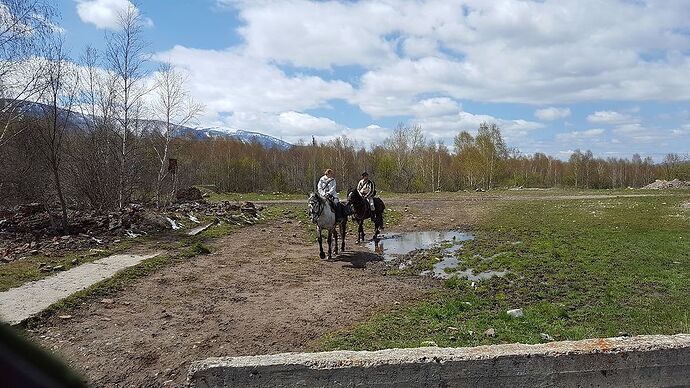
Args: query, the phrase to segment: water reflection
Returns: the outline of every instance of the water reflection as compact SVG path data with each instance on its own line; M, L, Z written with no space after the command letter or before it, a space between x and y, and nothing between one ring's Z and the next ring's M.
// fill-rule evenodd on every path
M412 232L382 237L377 241L373 241L367 244L368 248L383 256L385 261L389 261L394 259L398 256L406 254L419 249L428 249L446 242L450 242L454 243L454 247L448 248L454 251L460 248L455 248L458 242L471 240L475 238L472 234L458 231L423 231L419 232Z

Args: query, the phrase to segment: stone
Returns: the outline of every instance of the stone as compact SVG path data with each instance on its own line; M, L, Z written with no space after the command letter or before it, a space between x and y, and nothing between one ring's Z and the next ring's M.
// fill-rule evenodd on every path
M547 341L553 341L553 339L549 334L545 333L540 333L540 336L542 340Z
M508 315L514 318L519 318L524 316L522 309L510 309L512 310L508 310L507 313Z
M490 337L494 337L496 336L496 332L494 328L488 328L484 333L485 336Z

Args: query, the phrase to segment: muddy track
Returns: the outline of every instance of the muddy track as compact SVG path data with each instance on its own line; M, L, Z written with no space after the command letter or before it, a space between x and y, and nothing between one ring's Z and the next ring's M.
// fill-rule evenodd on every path
M363 247L353 246L351 238L347 241L349 251L336 261L327 262L318 260L318 248L307 240L306 229L300 225L284 220L250 227L215 241L213 253L162 269L153 275L137 280L126 289L110 296L114 303L106 304L95 299L70 312L72 319L49 318L31 331L31 335L45 346L63 356L68 363L82 372L92 386L178 386L184 383L188 366L191 361L208 357L260 354L305 350L310 342L327 332L353 324L378 311L385 311L418 299L437 284L429 279L385 276L375 262L380 258Z
M184 383L187 367L191 361L209 357L263 354L307 350L310 343L324 334L362 321L376 312L389 310L421 298L440 283L429 278L385 276L379 257L362 246L355 246L352 235L348 236L346 253L333 262L319 261L317 244L309 243L307 228L290 220L281 220L268 224L249 227L212 242L213 253L163 268L149 277L138 279L127 288L111 295L112 305L93 300L71 311L72 319L48 318L31 331L31 336L64 357L70 365L83 372L92 386L179 386ZM471 227L499 198L479 196L462 199L392 199L386 201L404 214L401 224L385 232L417 230L460 229ZM575 199L613 198L603 195L571 197ZM303 204L304 200L271 203Z

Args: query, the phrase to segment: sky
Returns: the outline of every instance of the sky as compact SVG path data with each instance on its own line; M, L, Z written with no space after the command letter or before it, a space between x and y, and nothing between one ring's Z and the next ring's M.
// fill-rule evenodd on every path
M420 125L427 139L453 147L453 137L463 129L474 134L482 121L498 124L509 146L518 148L523 154L541 152L565 159L576 149L590 150L600 157L631 157L634 152L660 161L669 152L687 154L690 150L690 1L676 0L490 0L391 1L221 0L59 0L60 25L73 57L77 57L87 45L103 49L105 35L116 28L115 14L132 3L146 20L145 36L153 63L168 62L185 73L191 95L206 108L195 124L258 131L294 143L314 137L324 141L344 134L369 146L382 143L399 123Z

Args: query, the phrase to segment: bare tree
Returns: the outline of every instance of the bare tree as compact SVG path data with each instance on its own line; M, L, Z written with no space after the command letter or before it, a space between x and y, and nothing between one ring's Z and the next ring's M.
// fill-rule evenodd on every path
M155 99L153 103L153 108L160 121L165 125L159 130L155 130L153 134L154 138L153 147L156 153L159 163L158 175L156 180L155 195L157 206L161 206L161 191L162 185L169 173L168 160L170 153L170 144L176 129L187 124L201 113L203 108L201 104L194 102L185 87L185 80L183 76L168 64L164 64L159 69L155 78Z
M37 97L46 85L41 80L43 62L36 59L51 40L54 31L58 28L51 22L55 15L53 7L49 2L42 0L3 0L0 4L0 117L0 148L13 136L17 136L17 132L11 133L12 124L19 120L23 115L25 106L24 100Z
M107 37L107 60L116 78L116 85L117 98L116 109L117 133L121 140L120 165L118 188L118 203L121 208L130 200L133 178L133 167L130 159L134 151L134 139L139 123L142 98L146 93L146 89L143 80L146 74L145 64L147 57L145 50L146 44L143 38L144 19L139 12L133 5L129 4L127 8L118 14L118 30Z
M61 38L50 49L46 58L45 74L47 89L40 100L44 100L43 113L36 128L35 140L46 164L52 175L55 191L61 207L61 222L60 229L67 233L68 225L67 204L64 191L62 173L66 134L70 128L72 120L72 106L76 98L78 80L76 70L65 54Z
M117 124L114 119L116 98L116 78L114 74L102 68L101 57L96 49L88 47L80 57L81 71L79 94L76 106L80 114L78 123L81 135L74 140L78 142L71 150L75 151L69 155L75 164L73 171L75 187L93 208L111 208L118 205L118 174L112 174L118 170L121 147L121 140L116 135Z

